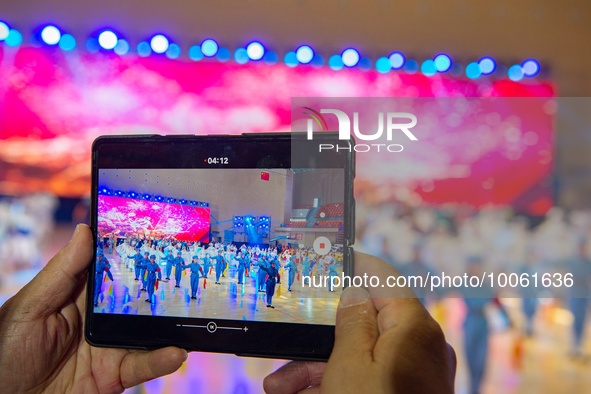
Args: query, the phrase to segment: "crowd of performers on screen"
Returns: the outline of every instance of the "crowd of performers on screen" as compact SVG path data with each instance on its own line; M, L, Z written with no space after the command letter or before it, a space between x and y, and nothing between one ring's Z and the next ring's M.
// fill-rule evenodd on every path
M111 260L118 258L117 263L122 264L134 274L134 279L147 294L146 302L155 303L154 293L158 288L159 281L174 281L176 289L183 285L183 276L189 276L191 292L191 300L196 300L199 288L207 289L209 281L213 280L216 286L233 281L238 285L253 285L256 292L265 293L266 308L275 308L272 301L276 289L280 291L281 280L285 280L290 293L296 282L310 286L310 278L338 276L342 270L343 253L334 247L328 254L323 256L316 254L312 248L305 248L284 246L263 248L259 246L236 245L231 243L216 243L202 244L198 242L187 242L161 238L127 237L122 242L113 236L109 237L99 236L95 281L95 290L94 305L98 307L104 281L114 280L110 270L111 264L105 255L110 255ZM335 291L329 279L327 289L330 293Z

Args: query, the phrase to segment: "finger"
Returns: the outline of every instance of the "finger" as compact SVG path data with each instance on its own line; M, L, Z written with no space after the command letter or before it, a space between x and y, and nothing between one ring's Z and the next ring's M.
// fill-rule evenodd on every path
M336 359L341 360L370 360L373 358L372 353L379 334L376 317L377 313L368 292L362 288L348 287L342 293L337 312L335 332L335 342L330 360Z
M52 314L67 302L86 280L85 275L92 258L92 232L88 226L79 223L70 242L52 258L30 283L25 286L19 296L27 298L26 302L21 303L26 310L22 311L24 316L35 318Z
M140 351L128 353L122 361L120 369L121 383L124 388L128 388L139 384L171 373L177 370L188 357L188 353L182 349L174 347L168 347L151 351Z
M276 371L266 377L263 382L264 391L269 394L291 394L296 393L311 387L316 387L320 385L326 364L322 362L308 362L294 361L283 366Z

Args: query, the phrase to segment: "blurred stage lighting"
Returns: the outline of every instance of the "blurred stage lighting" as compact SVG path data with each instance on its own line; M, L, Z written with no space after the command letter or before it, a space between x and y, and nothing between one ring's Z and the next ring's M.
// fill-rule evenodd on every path
M234 56L234 60L239 64L244 64L248 62L249 60L249 56L247 50L243 48L239 48L235 51Z
M179 45L174 43L171 43L165 53L166 57L170 59L175 59L179 57L181 53L181 49Z
M231 53L229 49L224 47L220 47L216 56L216 59L221 62L225 62L229 60L231 56Z
M419 67L418 62L414 60L410 59L405 62L404 69L407 73L412 74L416 73L418 71Z
M376 70L381 73L385 73L389 72L392 68L392 66L389 58L385 57L380 57L376 62Z
M99 44L102 48L106 50L110 50L114 49L117 45L118 41L118 37L117 36L114 32L109 30L105 30L99 34L98 39Z
M303 45L296 49L296 56L298 61L303 64L307 64L311 62L314 56L314 52L312 48L307 45Z
M123 39L119 39L116 45L113 50L116 54L120 55L124 55L128 53L130 49L130 45L127 41Z
M0 21L0 41L4 41L8 36L10 29L8 25L4 22Z
M202 53L205 57L214 57L217 53L219 49L219 45L218 44L215 40L211 39L205 39L202 43L200 48Z
M362 57L359 61L358 66L360 70L365 71L371 70L373 64L371 59L366 57Z
M491 74L495 71L496 67L496 63L494 59L490 56L486 56L481 58L478 62L480 69L482 75L487 75Z
M47 25L49 26L44 27L41 32L41 38L45 44L50 45L55 45L59 43L61 37L61 33L59 29L55 26L51 25Z
M397 70L401 68L405 65L406 59L404 55L400 52L392 52L389 56L388 58L390 62L391 66L392 69Z
M519 81L523 78L524 74L521 65L516 64L510 67L507 74L508 74L509 79L513 81Z
M360 59L360 57L359 53L356 49L352 48L348 48L343 51L341 55L343 65L347 67L353 67L357 65Z
M156 53L161 54L165 53L168 49L170 44L169 45L169 41L164 35L160 34L156 34L150 41L150 45L152 50Z
M446 72L451 68L452 62L452 61L449 55L445 54L439 54L433 59L435 67L437 72L442 72L440 73Z
M204 58L204 54L203 54L200 46L198 45L194 45L189 49L188 54L189 58L194 61L198 61Z
M427 59L422 63L421 67L421 71L424 75L428 76L432 76L436 74L437 73L437 69L435 63L432 59Z
M296 52L290 51L284 56L284 62L287 66L292 67L294 67L298 65L298 61Z
M137 47L137 51L138 55L142 57L146 57L150 55L152 51L152 50L149 43L144 41L142 42L140 42Z
M334 55L329 58L328 63L329 67L334 70L341 70L344 66L341 55Z
M533 77L539 73L540 71L540 65L538 61L534 59L527 59L521 63L521 68L524 76L527 77Z
M260 42L254 41L247 45L246 50L248 58L255 61L262 59L265 53L265 48Z
M66 51L70 51L76 48L76 41L74 37L72 35L68 34L63 34L60 39L58 46L63 50Z
M466 67L466 76L471 79L476 79L480 77L481 75L481 70L479 64L476 62L470 62Z
M267 64L273 64L277 63L278 59L278 55L275 52L271 51L266 51L265 55L263 57L263 61Z

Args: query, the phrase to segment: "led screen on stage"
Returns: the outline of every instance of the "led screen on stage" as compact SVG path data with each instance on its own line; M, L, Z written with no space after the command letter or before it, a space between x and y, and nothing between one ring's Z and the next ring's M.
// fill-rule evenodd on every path
M118 230L118 235L131 236L143 236L165 238L191 242L200 242L205 243L209 242L210 218L210 208L196 207L174 203L156 202L115 196L99 195L98 202L98 227L103 234Z

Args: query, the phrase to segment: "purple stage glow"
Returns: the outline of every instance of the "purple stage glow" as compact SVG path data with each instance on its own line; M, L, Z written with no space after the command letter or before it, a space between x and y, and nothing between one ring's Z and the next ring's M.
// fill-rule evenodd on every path
M210 218L210 208L196 207L171 203L156 202L119 197L100 195L98 199L98 228L104 233L115 232L119 235L141 235L175 239L180 241L203 242L209 242Z

